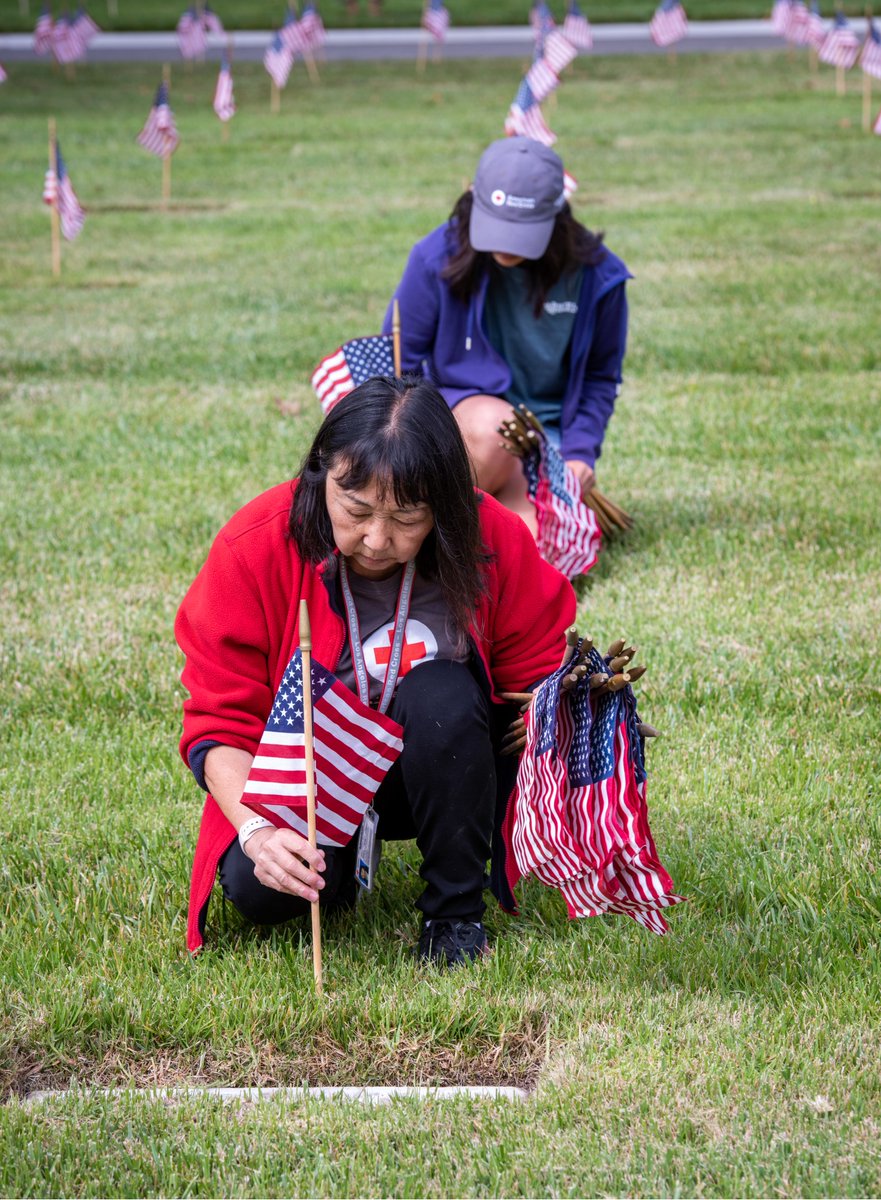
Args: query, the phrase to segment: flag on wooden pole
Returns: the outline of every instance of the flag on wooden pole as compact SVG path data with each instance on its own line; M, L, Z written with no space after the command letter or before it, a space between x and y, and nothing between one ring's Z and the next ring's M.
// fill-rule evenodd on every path
M550 66L541 52L538 46L536 46L532 65L526 75L525 80L537 102L541 103L559 86L559 78Z
M793 45L806 45L808 38L808 30L810 18L809 10L803 0L792 0L789 6L788 16L784 35L789 43Z
M852 69L860 52L859 41L851 25L841 10L836 12L833 24L819 49L818 55L821 62L846 70Z
M450 23L450 15L442 0L428 0L422 15L422 28L438 42L444 42Z
M177 32L179 48L182 58L189 61L203 57L207 46L206 32L202 17L195 6L190 6L181 16L177 24Z
M286 86L294 60L294 55L283 43L280 33L276 32L269 46L264 54L263 62L265 68L269 74L276 89L281 90Z
M565 68L571 64L577 56L578 50L563 33L553 28L542 41L542 53L545 60L555 73L560 76Z
M787 33L791 0L774 0L770 19L773 30L781 36L785 37Z
M308 42L308 48L314 51L321 50L326 41L326 30L316 6L311 0L304 5L300 19L300 25Z
M179 143L179 136L169 101L169 88L164 79L158 87L155 98L146 122L137 139L140 145L150 152L165 159L173 154Z
M804 42L814 50L819 50L825 40L827 32L826 25L820 12L819 0L811 0L811 4L808 14L804 34Z
M65 240L72 241L78 236L84 225L85 215L74 190L61 153L59 144L56 139L53 144L54 155L44 181L43 202L57 210L61 232Z
M236 110L234 101L233 84L230 60L225 52L222 59L217 81L213 103L215 113L222 122L230 121Z
M881 79L881 34L873 20L869 18L866 36L859 59L859 64L866 75Z
M655 11L649 25L649 31L653 42L660 47L667 47L681 40L687 35L688 25L685 11L679 0L663 0Z
M322 359L311 378L311 383L325 415L329 412L337 402L362 383L375 376L393 376L395 372L393 338L388 335L375 335L349 340L336 351Z

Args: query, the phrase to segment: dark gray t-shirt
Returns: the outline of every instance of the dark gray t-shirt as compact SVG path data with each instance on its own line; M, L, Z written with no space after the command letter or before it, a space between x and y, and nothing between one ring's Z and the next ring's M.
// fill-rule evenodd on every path
M458 637L438 583L426 579L417 572L415 576L398 681L410 670L421 663L436 659L468 662L469 650L466 641ZM385 580L370 580L349 570L348 581L358 613L360 631L372 702L378 700L382 690L391 648L396 610L403 569ZM348 635L334 674L357 695L357 687Z
M561 405L567 384L570 362L569 352L583 278L583 267L564 275L549 290L541 314L536 318L530 297L528 268L523 265L503 269L494 264L491 269L484 312L484 326L489 341L509 367L513 379L506 397L513 405L526 404L545 424L559 425Z

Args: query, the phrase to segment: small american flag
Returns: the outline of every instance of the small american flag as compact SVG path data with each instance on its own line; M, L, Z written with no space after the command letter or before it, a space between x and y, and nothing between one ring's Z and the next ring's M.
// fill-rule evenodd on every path
M326 846L345 846L356 831L379 786L403 750L402 727L393 720L366 705L314 658L311 664L317 843ZM242 802L280 827L290 826L307 837L305 745L303 715L303 669L301 652L298 648L285 670L244 788Z
M73 241L81 231L85 220L85 214L75 193L64 163L59 144L55 144L55 166L46 172L42 197L44 203L57 209L62 233L66 240Z
M375 335L348 341L332 354L325 357L314 371L311 380L312 386L325 414L329 412L339 400L365 381L376 376L392 376L394 372L393 338L389 335Z
M305 5L302 12L300 24L308 40L309 47L314 50L320 49L326 43L326 31L315 4L310 2Z
M818 57L824 63L848 70L854 66L860 51L859 41L852 27L842 12L838 11L835 16L834 22L819 50Z
M80 21L78 16L73 18L63 15L54 23L52 31L52 51L58 63L65 64L76 62L85 55L89 38L88 26Z
M181 16L177 24L177 32L180 52L182 57L187 60L203 57L206 47L206 40L205 29L201 18L195 7L190 7Z
M277 88L283 89L286 85L294 59L294 55L283 43L280 33L276 33L265 53L263 60L264 66Z
M228 122L236 112L233 90L233 83L230 62L224 53L217 80L213 104L214 110L219 119L224 122Z
M881 35L873 20L869 19L866 38L860 56L859 62L863 72L876 78L881 78Z
M423 11L422 26L430 35L440 42L444 41L450 22L450 15L442 0L429 0Z
M827 32L825 23L820 12L819 0L812 0L808 15L804 37L806 44L818 50L824 42Z
M535 99L539 103L543 102L551 92L555 90L559 84L558 78L536 46L533 62L525 77L527 83Z
M528 495L535 505L538 528L537 542L543 558L569 578L587 573L596 562L601 540L601 534L595 513L583 502L580 485L574 473L565 463L557 450L542 433L536 445L521 461L526 478Z
M660 863L648 824L645 790L646 778L642 740L637 727L636 703L631 689L593 697L586 682L573 693L561 691L562 676L570 669L566 665L539 685L527 716L527 738L504 835L510 850L508 876L512 888L523 875L531 874L562 892L571 917L593 916L608 912L625 914L659 935L668 929L661 911L683 900L673 893L672 879ZM589 672L609 674L606 662L594 648L588 653Z
M556 136L549 128L543 118L540 107L525 77L521 82L516 96L509 110L504 126L506 134L527 136L551 147L556 141Z
M810 20L810 14L804 0L791 0L785 34L786 40L795 45L807 45Z
M563 186L564 196L567 202L578 189L578 180L568 171L564 169L564 181Z
M570 0L562 27L562 31L567 40L579 50L589 50L593 48L593 37L589 22L576 0Z
M543 44L543 54L545 59L556 74L560 75L564 69L574 61L578 52L575 46L559 30L552 30L545 38Z
M52 51L53 41L53 23L50 6L47 2L43 7L34 29L33 48L36 55L47 55Z
M653 42L660 47L665 47L673 44L687 36L688 26L686 15L680 0L662 0L650 21L649 30Z
M203 10L202 19L205 32L209 34L222 37L225 31L222 21L217 14L207 3Z
M150 152L163 158L173 154L179 144L179 135L175 125L173 114L169 104L168 88L163 81L157 89L153 105L143 128L137 139L140 145Z
M298 21L293 12L289 10L280 32L281 42L294 58L298 54L305 54L310 48L310 40L307 29L303 25L302 21Z
M94 37L100 33L101 29L88 13L83 5L80 5L75 20L75 24L87 43L94 39Z

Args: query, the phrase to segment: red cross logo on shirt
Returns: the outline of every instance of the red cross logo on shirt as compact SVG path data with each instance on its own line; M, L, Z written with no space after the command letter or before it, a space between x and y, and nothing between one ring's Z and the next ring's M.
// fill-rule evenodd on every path
M401 663L399 673L401 677L408 673L414 664L426 656L427 648L424 641L411 643L407 641L406 634L402 647ZM390 628L388 634L389 647L375 647L374 654L376 664L380 666L386 665L390 662L393 632Z

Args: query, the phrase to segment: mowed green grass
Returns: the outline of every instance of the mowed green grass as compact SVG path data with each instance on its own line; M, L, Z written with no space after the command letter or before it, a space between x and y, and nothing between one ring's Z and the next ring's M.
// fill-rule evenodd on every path
M10 1195L872 1195L881 1191L879 1050L879 591L881 142L859 132L859 97L835 98L831 71L812 84L805 61L778 57L580 60L548 114L566 164L581 181L576 210L631 266L632 331L626 381L599 469L600 486L638 516L632 536L606 551L581 590L581 627L603 641L626 634L651 670L640 685L643 715L665 734L650 746L650 813L660 854L689 902L671 913L671 936L659 940L622 917L569 923L557 895L527 884L518 919L488 910L496 953L472 972L442 976L415 968L407 952L416 932L417 858L407 846L385 855L379 889L356 913L325 928L326 997L313 996L308 931L248 929L215 899L205 954L193 964L184 953L185 892L201 797L176 754L181 694L171 620L217 529L241 503L294 472L319 419L307 382L314 363L346 337L376 330L411 243L445 216L485 143L497 135L517 77L516 63L443 63L420 82L406 66L327 66L317 89L295 74L278 118L269 116L267 77L257 65L236 70L237 114L226 146L210 107L213 71L175 72L172 96L181 132L171 211L159 211L160 164L134 144L158 76L154 66L82 69L73 87L42 69L12 68L0 119L4 198L0 227L0 624L2 640L0 915L5 962L0 1000L0 1192ZM535 1089L525 1106L408 1103L380 1112L327 1103L234 1109L83 1097L32 1109L18 1099L34 1088L126 1084L294 1084L526 1083ZM90 215L56 285L49 276L49 222L40 200L48 114L55 114L74 183Z
M187 4L183 0L92 0L86 5L90 14L105 30L167 30L174 27ZM378 12L370 7L367 0L359 0L353 9L343 0L318 0L319 10L327 28L410 26L419 24L424 5L421 0L380 0ZM453 25L525 24L532 0L445 0ZM284 18L287 0L215 0L212 6L229 30L277 27ZM760 0L688 0L685 8L691 20L734 19L760 19L769 16L771 3ZM655 0L585 0L580 6L592 22L648 21L657 5ZM0 31L24 31L32 29L41 8L41 0L0 0ZM851 15L862 16L866 7L857 0L845 0L838 6ZM550 7L556 19L561 22L567 9L563 0L551 0ZM833 5L824 4L824 16L832 17ZM301 11L303 3L294 6Z

